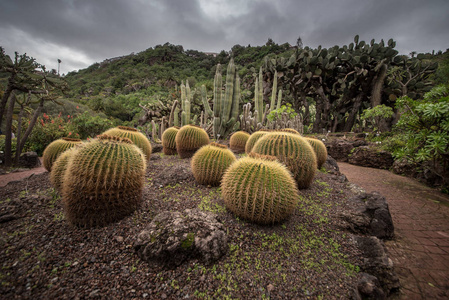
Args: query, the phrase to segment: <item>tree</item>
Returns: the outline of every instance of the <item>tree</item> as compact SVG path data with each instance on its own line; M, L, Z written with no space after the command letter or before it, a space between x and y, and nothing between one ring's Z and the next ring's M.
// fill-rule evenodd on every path
M29 57L25 54L19 55L16 51L14 61L1 49L0 54L0 73L5 73L9 75L6 88L0 104L0 125L5 115L5 167L10 167L12 164L12 127L14 111L17 107L19 110L17 117L19 126L21 126L21 121L25 110L33 103L38 105L31 118L28 126L22 136L21 129L17 131L17 142L15 159L15 163L17 164L22 150L36 122L45 101L54 101L60 96L55 92L58 90L65 90L66 84L45 70L45 67L37 63L34 58ZM23 101L18 100L18 94L26 94Z

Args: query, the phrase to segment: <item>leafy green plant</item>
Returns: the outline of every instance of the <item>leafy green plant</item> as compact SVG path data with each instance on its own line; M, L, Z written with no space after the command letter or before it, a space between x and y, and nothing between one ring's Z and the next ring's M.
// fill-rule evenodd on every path
M392 108L382 104L383 105L378 105L372 108L367 108L369 109L364 110L361 116L361 120L368 121L373 125L373 130L376 131L378 130L381 120L385 120L391 118L393 115L393 110Z
M114 127L114 122L105 117L107 116L101 114L93 116L89 112L85 112L78 115L72 119L72 123L74 127L74 129L79 135L81 139L92 138L100 134L110 128Z
M285 111L288 115L290 120L291 119L294 119L297 114L290 103L285 104L287 105L282 105L280 108L273 110L269 113L267 117L269 121L275 121L282 117L282 115Z

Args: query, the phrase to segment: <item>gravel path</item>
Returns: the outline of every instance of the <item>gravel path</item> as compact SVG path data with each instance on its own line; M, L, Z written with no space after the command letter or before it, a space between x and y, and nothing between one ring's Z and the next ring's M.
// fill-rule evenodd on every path
M346 163L339 162L340 171L347 176L348 180L362 187L368 192L376 191L385 196L388 201L395 228L396 238L392 241L387 241L386 245L390 255L395 264L395 268L400 278L402 288L398 299L449 299L449 197L412 179L394 174L388 171L351 165Z

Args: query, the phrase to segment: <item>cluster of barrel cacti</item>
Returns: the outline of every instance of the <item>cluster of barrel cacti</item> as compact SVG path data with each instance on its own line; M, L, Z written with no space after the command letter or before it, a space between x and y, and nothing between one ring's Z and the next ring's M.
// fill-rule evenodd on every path
M103 133L107 135L121 137L130 139L134 144L142 150L145 156L147 161L149 160L152 152L152 148L151 144L145 135L140 132L136 129L128 127L123 126L119 126L108 130Z
M51 171L52 167L54 163L61 154L68 149L73 147L78 144L82 143L83 142L79 139L69 138L65 137L54 141L48 145L45 149L43 153L43 164L45 168L47 171Z

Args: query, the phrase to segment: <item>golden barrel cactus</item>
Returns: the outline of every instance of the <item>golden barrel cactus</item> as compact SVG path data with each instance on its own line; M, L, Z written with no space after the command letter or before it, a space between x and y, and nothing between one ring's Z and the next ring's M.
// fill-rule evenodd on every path
M61 153L62 153L68 149L83 142L80 139L70 138L65 137L54 141L48 145L45 149L43 153L43 163L46 170L50 172L52 168L53 164Z
M230 149L237 152L245 152L245 147L248 140L250 136L250 134L244 131L238 131L234 133L233 133L231 137L230 138Z
M162 139L163 153L166 155L175 155L177 154L175 137L178 132L180 128L176 126L175 127L171 127L165 130L162 135Z
M317 168L319 169L323 166L327 159L328 153L327 154L327 149L324 143L321 141L317 139L313 138L306 138L306 139L310 144L314 150L317 157Z
M176 144L176 148L180 158L188 158L192 157L197 150L203 146L209 144L209 137L205 130L198 126L194 125L186 125L181 127L176 135L175 140Z
M221 145L216 143L212 143L202 147L196 152L192 158L191 163L192 172L197 182L203 185L219 186L223 175L226 170L236 159L235 155L224 145Z
M146 159L142 151L128 139L103 134L78 149L69 160L62 184L62 192L65 216L70 224L82 227L89 227L102 226L119 220L130 214L141 205L146 166Z
M247 157L245 157L235 162L228 168L223 177L221 185L223 199L227 208L237 216L252 222L262 224L271 224L282 221L292 214L299 200L298 190L294 179L288 169L275 158L252 153Z
M142 150L145 156L147 161L149 160L152 152L152 147L150 142L147 137L136 129L124 126L117 126L119 127L112 128L103 133L103 134L114 136L126 138L130 139L134 144Z
M64 175L68 165L70 159L73 155L78 149L80 147L72 147L61 154L54 163L50 174L50 180L53 185L58 192L62 192L62 182L63 184Z
M252 150L253 152L264 155L269 155L277 157L279 161L285 164L292 173L300 189L309 187L313 180L317 167L317 161L315 153L310 144L302 137L296 134L284 132L273 132L262 137L257 141Z
M245 151L248 155L251 152L253 147L258 140L263 136L271 132L272 131L264 130L260 130L251 134L249 138L246 143L245 147Z

